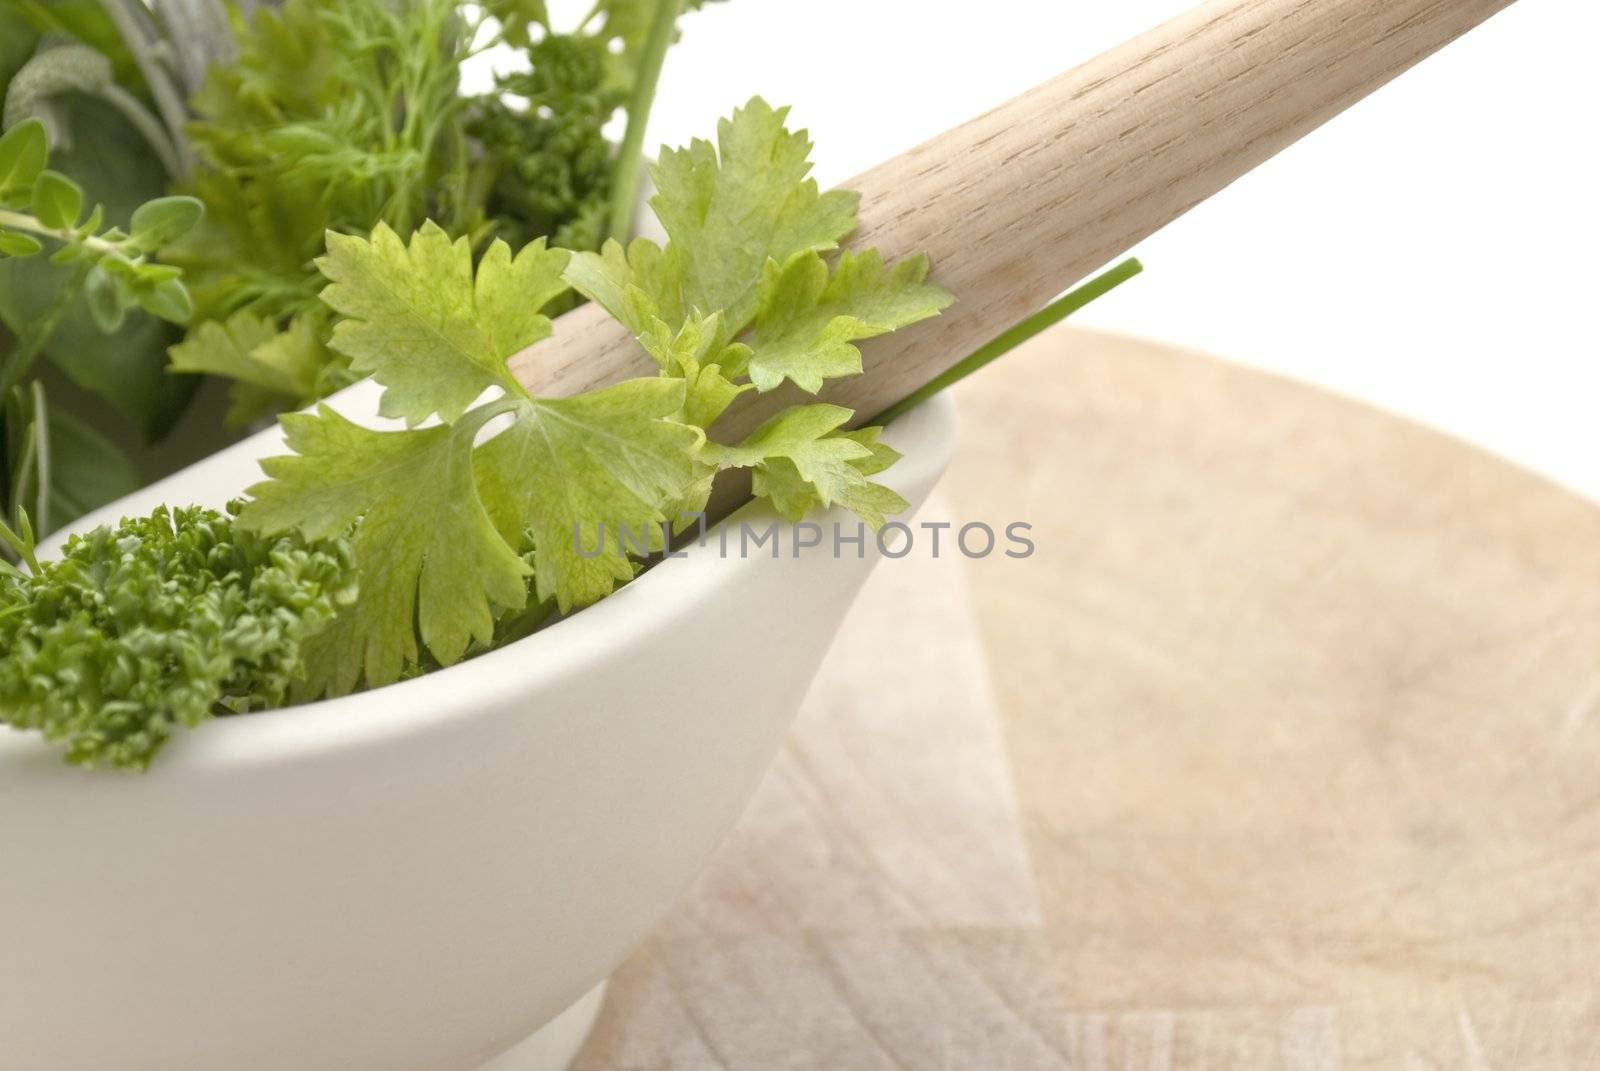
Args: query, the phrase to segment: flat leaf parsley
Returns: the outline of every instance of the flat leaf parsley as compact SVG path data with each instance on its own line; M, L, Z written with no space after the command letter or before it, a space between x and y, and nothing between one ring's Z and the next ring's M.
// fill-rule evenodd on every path
M392 683L424 664L448 665L496 641L497 623L548 602L563 613L601 599L637 573L640 556L661 548L664 529L703 509L716 471L752 468L756 491L789 518L838 502L876 527L906 502L870 478L896 460L874 430L844 431L852 411L823 403L787 408L740 444L716 444L707 431L739 394L792 381L807 392L862 370L855 342L934 316L953 299L929 279L925 256L887 265L875 251L835 252L855 225L855 194L819 191L810 171L808 138L784 126L787 113L756 98L719 125L718 145L702 141L662 155L652 204L669 238L664 248L644 239L573 254L534 242L517 253L495 241L474 266L470 246L430 222L405 241L382 225L367 239L331 234L319 268L328 281L322 300L339 316L330 345L384 387L381 412L405 420L406 430L378 432L355 426L327 408L282 418L292 454L263 463L268 480L251 488L239 523L268 536L295 530L313 541L351 534L360 593L331 626L307 642L307 677L295 690L306 698ZM535 398L510 373L508 358L553 332L543 310L570 288L596 301L631 330L661 372L568 398ZM602 538L607 531L644 533L636 543Z

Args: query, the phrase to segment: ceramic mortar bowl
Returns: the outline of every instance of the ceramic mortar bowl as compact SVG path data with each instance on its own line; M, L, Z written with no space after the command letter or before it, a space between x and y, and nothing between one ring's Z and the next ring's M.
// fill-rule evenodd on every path
M219 720L174 741L146 775L73 769L36 738L0 727L0 1067L4 1071L539 1071L566 1066L599 1009L598 987L673 905L737 817L780 743L841 619L879 554L872 546L792 556L787 533L781 557L721 555L714 530L706 545L656 567L614 596L530 638L462 665L392 687L284 711ZM172 478L85 521L89 525L147 509L170 496L217 505L255 478L255 459L282 450L273 429ZM954 448L953 410L942 400L899 420L885 438L907 453L889 481L916 504L926 496ZM347 414L371 409L372 391L356 389L338 401ZM770 516L750 507L734 518L766 523Z

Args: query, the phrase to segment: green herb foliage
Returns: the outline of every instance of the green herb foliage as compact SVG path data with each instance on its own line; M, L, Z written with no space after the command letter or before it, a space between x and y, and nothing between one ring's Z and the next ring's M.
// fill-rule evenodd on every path
M200 509L167 510L69 540L62 562L39 563L26 508L53 509L54 498L42 493L55 444L75 433L50 415L39 388L7 401L13 452L34 456L40 475L11 498L16 530L0 524L0 539L25 568L0 564L0 721L64 742L71 761L143 768L175 729L213 717L389 684L526 637L559 615L608 595L706 506L713 476L726 469L751 469L755 494L795 521L814 508L840 504L876 528L907 503L873 479L899 459L874 426L847 431L856 414L830 403L790 405L737 444L716 441L713 426L739 395L791 382L805 392L861 370L856 342L935 315L950 302L920 256L887 265L875 251L838 249L856 223L852 193L821 193L809 176L809 141L758 97L719 126L718 140L662 154L653 205L669 237L665 247L644 240L573 253L536 240L516 252L497 239L476 259L469 241L427 222L406 241L384 224L368 238L332 233L318 264L336 352L383 387L381 409L406 429L374 432L327 409L282 417L291 454L262 463L268 477L224 515ZM535 398L511 374L508 357L554 333L547 311L574 287L625 324L660 372L569 398ZM1132 260L1045 310L966 359L941 384L968 372L1140 270ZM219 345L252 350L274 329L237 315L219 327Z
M820 192L809 174L809 141L784 127L786 113L756 98L720 126L718 146L703 142L662 156L653 205L670 238L664 249L644 240L573 254L534 242L515 255L497 240L475 267L467 241L428 223L406 243L384 226L367 239L331 234L319 269L329 281L322 298L340 318L331 346L383 385L382 413L404 419L410 430L379 432L357 427L328 409L283 417L293 455L270 460L239 521L267 535L296 530L315 540L354 530L354 557L362 582L359 598L308 645L305 697L391 683L427 658L443 666L496 641L496 622L553 604L562 612L599 600L636 573L639 555L662 547L666 529L703 509L717 470L753 468L757 492L792 518L815 506L845 505L875 526L906 503L870 478L898 456L877 440L877 430L843 431L851 411L827 404L791 406L739 444L716 444L707 430L739 394L791 379L807 390L861 370L856 341L935 315L951 298L928 280L925 257L886 266L874 251L834 253L855 224L855 196ZM627 324L660 368L661 374L558 400L531 396L510 372L508 358L552 332L542 310L571 285ZM484 439L497 417L510 425Z
M160 197L133 208L127 231L107 224L104 206L89 207L82 186L46 165L50 162L44 122L34 117L12 126L0 139L0 270L28 261L27 275L6 274L20 286L11 296L43 290L48 299L36 312L17 318L16 335L8 346L0 339L0 452L5 461L0 480L13 519L22 508L31 509L42 525L65 522L138 486L137 476L117 450L80 420L47 404L42 384L29 381L35 362L84 318L91 322L92 345L124 331L131 312L180 324L191 314L191 302L177 268L155 262L151 254L192 227L203 211L197 201L186 197Z
M64 744L69 762L144 768L174 731L216 716L279 706L302 671L302 642L324 626L351 596L354 581L347 545L339 540L306 541L293 534L267 538L238 527L229 516L201 508L160 509L151 515L69 538L60 561L38 562L25 515L19 532L0 524L0 534L28 568L0 567L0 721Z
M106 423L109 407L149 443L169 435L205 374L232 380L225 422L236 429L329 395L361 374L329 344L334 314L318 297L325 233L368 235L379 222L408 235L425 219L468 241L475 260L499 236L518 248L546 234L559 246L588 249L629 228L645 118L678 15L703 0L601 0L571 28L553 22L542 0L309 0L237 5L228 0L0 0L0 132L13 131L31 154L42 127L50 156L28 183L12 182L0 241L0 501L43 497L57 506L37 518L58 523L137 486L141 479L111 440L129 438ZM488 49L521 51L517 69L482 97L461 91L461 66ZM206 216L186 237L152 228L143 206L173 192L197 198ZM46 488L33 470L42 454L17 452L55 433L57 482L107 472L127 479ZM56 370L72 382L45 400L38 381ZM622 113L629 120L620 146L603 131ZM210 439L207 414L184 429ZM569 291L549 305L552 315L577 301ZM187 201L166 204L168 214L190 212Z
M679 0L604 0L570 33L554 26L543 3L524 0L474 5L445 0L290 0L279 8L262 7L240 36L238 60L214 72L193 103L200 117L189 130L201 163L191 189L208 207L207 223L165 257L188 270L199 308L199 322L171 356L176 371L220 375L236 380L230 421L244 424L276 410L305 405L350 382L359 374L329 342L332 318L317 296L321 281L315 266L328 232L366 236L380 224L407 235L426 219L479 255L496 236L518 249L539 236L565 248L599 248L621 156L601 130L634 98L640 66L652 54L639 34L640 17L659 10L675 21ZM474 56L502 44L523 52L527 69L502 77L491 94L474 97L460 92L460 68Z
M292 0L281 7L261 6L241 36L236 62L215 69L192 103L200 118L188 128L200 163L189 188L208 208L206 223L163 255L187 271L198 305L197 323L171 354L174 371L220 375L235 380L229 418L236 426L321 397L356 378L326 345L329 317L318 299L315 263L327 231L365 233L381 220L408 229L430 215L460 232L474 222L464 186L466 152L460 129L459 64L470 54L469 29L450 0Z
M84 189L74 181L45 167L48 150L44 124L33 118L9 129L0 140L0 257L24 258L42 254L48 242L53 248L52 263L79 266L91 312L103 332L117 331L128 311L137 307L174 323L185 323L193 308L178 268L153 262L148 255L190 230L203 214L201 203L189 197L165 197L147 203L134 210L128 232L105 225L103 207L86 212ZM9 380L0 380L0 388L9 389L21 371L8 366Z
M501 22L505 40L525 51L530 69L501 76L494 92L473 101L467 129L483 149L477 180L488 188L487 211L497 234L515 246L546 235L553 245L575 250L595 250L611 234L627 237L636 195L640 142L652 102L662 56L675 35L674 0L600 0L574 30L563 32L553 24L543 0L504 0L487 5ZM614 146L602 131L619 111L627 111L628 124L622 145ZM707 0L690 0L676 6L685 11L701 8ZM666 32L654 39L651 30L659 23Z
M183 129L188 117L184 104L197 70L232 56L232 32L221 0L47 0L0 0L0 83L4 128L10 131L35 120L43 124L50 146L50 167L82 189L84 202L104 206L104 224L129 231L135 209L168 193L170 184L185 179L192 156ZM98 396L71 403L98 426L110 408L150 442L165 436L187 404L195 381L166 374L166 352L177 327L140 307L127 306L118 329L108 334L96 320L115 310L105 298L122 287L97 278L91 291L78 265L0 258L0 350L8 333L27 349L26 364L41 356L83 390Z
M139 476L125 456L76 416L48 403L43 383L37 381L13 388L0 407L0 450L10 462L4 512L18 522L28 512L42 531L69 522L138 488ZM10 548L0 543L0 562L12 555Z
M787 379L813 394L829 379L859 374L863 366L854 343L931 317L951 302L948 293L928 280L928 258L916 255L891 266L873 249L830 255L856 224L856 195L845 191L820 192L809 175L809 140L784 126L786 113L757 98L720 125L717 146L698 139L685 149L664 152L654 174L659 193L651 202L670 239L664 249L643 238L626 248L612 240L601 253L575 254L568 280L632 330L668 376L686 383L686 420L708 428L742 389L770 390ZM840 430L854 414L833 405L812 405L786 408L736 446L707 443L696 455L698 487L712 469L751 468L757 496L767 497L784 516L796 520L814 506L845 505L876 526L905 504L898 496L867 479L892 463L893 451L877 442L875 429L850 434Z

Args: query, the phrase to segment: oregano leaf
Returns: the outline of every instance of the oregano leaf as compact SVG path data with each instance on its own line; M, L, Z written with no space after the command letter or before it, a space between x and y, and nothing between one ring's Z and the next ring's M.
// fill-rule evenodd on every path
M200 200L186 196L170 196L156 199L140 205L132 214L130 226L130 237L137 246L147 252L154 252L182 237L198 224L205 212Z
M31 204L33 214L44 226L57 230L71 230L76 227L83 208L83 191L74 181L57 172L46 169L38 175L34 183Z
M0 202L14 203L14 199L29 192L47 162L48 146L44 126L38 119L28 119L13 126L0 137Z
M0 255L18 258L28 257L40 253L43 247L41 243L30 235L14 232L0 231Z

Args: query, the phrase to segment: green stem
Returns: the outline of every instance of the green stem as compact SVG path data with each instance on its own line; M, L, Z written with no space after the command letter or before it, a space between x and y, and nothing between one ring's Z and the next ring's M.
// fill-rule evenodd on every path
M643 140L667 51L672 41L680 0L656 0L656 6L645 42L640 55L628 111L628 121L613 173L609 215L606 235L625 243L631 234L642 167Z
M120 252L117 244L93 235L87 235L80 238L74 230L67 228L52 228L30 214L0 209L0 228L26 232L43 237L51 238L64 244L78 244L98 255Z
M556 615L556 606L553 600L539 603L530 591L528 606L524 609L502 618L496 622L496 629L491 648L503 647L527 637L540 629Z
M10 558L15 557L18 561L22 560L20 554L13 548L13 541L8 536L14 535L3 518L0 518L0 577L7 577L20 582L27 583L29 575L11 562ZM13 606L0 611L0 620L11 614L22 612L22 606Z
M49 430L49 417L43 384L36 380L32 383L34 435L32 442L34 453L33 463L37 486L34 516L38 531L47 535L51 530L49 511L49 500L52 484L52 454Z
M4 518L0 518L0 545L9 550L17 560L27 565L34 575L38 575L40 568L36 553L36 541L34 531L25 512L16 517L17 529L10 528ZM13 567L7 567L4 571L8 575L26 580L28 576ZM0 565L5 565L4 559L0 559Z
M31 482L30 470L34 468L37 456L36 440L32 432L37 423L24 429L24 443L20 457L16 461L15 485L11 490L9 513L14 518L18 518L26 507L25 502L31 490Z
M993 339L904 399L875 416L868 423L874 425L885 424L919 405L1024 343L1140 273L1144 268L1137 259L1131 258L1067 294Z

